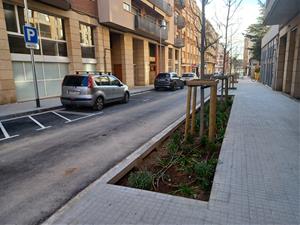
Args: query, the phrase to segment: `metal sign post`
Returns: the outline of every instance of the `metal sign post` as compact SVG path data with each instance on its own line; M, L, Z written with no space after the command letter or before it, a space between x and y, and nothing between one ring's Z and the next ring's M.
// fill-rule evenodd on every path
M26 23L23 27L24 35L24 39L26 47L30 49L31 58L32 66L33 80L35 92L36 102L36 107L40 107L40 102L39 95L37 78L36 73L34 57L34 49L39 49L38 38L38 33L36 28L32 27L30 23L29 22L29 13L28 9L27 0L24 0L25 12L25 19Z

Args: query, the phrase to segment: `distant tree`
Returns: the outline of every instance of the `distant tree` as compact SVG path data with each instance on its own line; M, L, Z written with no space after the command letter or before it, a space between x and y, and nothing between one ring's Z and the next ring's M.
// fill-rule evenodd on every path
M248 37L253 44L254 45L250 48L249 49L252 53L253 57L252 58L257 60L260 61L261 57L261 43L262 39L268 30L268 27L263 24L264 18L264 11L265 5L262 1L258 0L258 3L260 7L260 14L257 18L257 19L256 23L252 24L248 27L246 32L247 32L245 36Z

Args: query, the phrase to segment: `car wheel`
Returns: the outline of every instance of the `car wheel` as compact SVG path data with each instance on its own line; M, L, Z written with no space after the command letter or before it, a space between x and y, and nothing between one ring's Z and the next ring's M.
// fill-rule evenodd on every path
M184 89L184 84L182 84L182 87L181 85L180 89Z
M94 110L101 111L103 109L104 105L104 99L102 97L98 97L95 102L94 105Z
M129 101L129 93L127 92L125 92L122 102L123 103L128 103Z
M171 88L172 91L174 91L178 88L177 87L176 83L174 83Z

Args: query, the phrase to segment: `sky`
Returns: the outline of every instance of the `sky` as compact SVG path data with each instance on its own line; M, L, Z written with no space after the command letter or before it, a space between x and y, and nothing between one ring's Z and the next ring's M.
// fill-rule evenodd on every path
M233 21L236 24L229 28L229 33L231 28L234 34L233 36L234 50L238 56L238 58L243 58L243 50L244 38L243 34L249 25L256 22L256 19L259 15L259 6L256 0L243 0L241 5L236 12ZM222 32L217 28L217 19L222 21L226 20L227 9L224 3L224 0L210 0L210 4L206 8L206 16L215 28L218 33L222 36ZM201 8L200 1L202 0L196 0Z

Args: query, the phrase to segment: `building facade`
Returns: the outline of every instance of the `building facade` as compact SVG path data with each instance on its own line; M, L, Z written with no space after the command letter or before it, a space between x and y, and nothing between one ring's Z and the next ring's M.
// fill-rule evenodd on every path
M182 49L182 72L193 72L197 73L199 70L200 59L200 55L199 48L201 39L200 36L199 31L201 24L200 26L200 21L197 15L200 15L200 10L195 0L186 0L186 7L182 10L182 14L185 19L187 25L183 28L182 32L182 36L185 44L183 48Z
M260 75L261 73L260 79L262 83L271 87L272 85L273 78L276 71L276 66L275 62L277 61L277 53L278 39L279 27L278 25L274 25L269 28L269 29L265 36L263 37L262 42L261 56L261 60L260 65L261 63Z
M196 1L192 0L192 6L189 5L190 1L180 0L101 0L87 1L73 0L28 0L30 24L38 29L40 50L34 50L39 93L41 98L60 96L62 79L67 74L71 74L87 72L111 72L130 87L153 84L156 73L174 71L179 74L186 71L194 71L198 68L200 60L196 37L191 25L195 19L189 11L189 7L193 7L200 13ZM0 14L1 18L0 29L0 104L26 101L35 99L30 53L29 49L26 49L24 42L23 25L25 24L23 0L0 0Z
M267 33L264 39L265 42L262 51L265 55L268 48L270 53L262 59L265 61L272 61L264 64L271 66L272 72L270 76L270 69L263 68L262 78L267 80L268 84L271 84L273 90L282 91L296 98L300 98L300 4L299 0L289 0L288 3L284 0L268 0L266 4L265 15L265 25L279 25L277 35L273 35L273 38L267 38L271 35Z
M205 55L205 74L211 74L215 73L216 69L217 60L218 54L218 35L214 28L209 21L207 21L206 28L206 43L209 44L213 44L206 50Z

